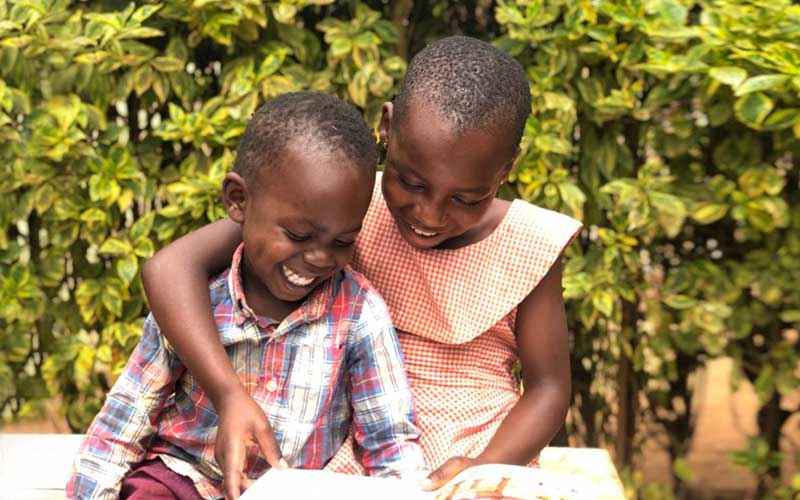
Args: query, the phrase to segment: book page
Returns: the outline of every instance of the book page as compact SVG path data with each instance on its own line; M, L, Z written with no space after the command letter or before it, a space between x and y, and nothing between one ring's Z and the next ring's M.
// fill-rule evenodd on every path
M436 492L435 500L497 499L516 500L578 500L599 498L594 495L592 485L576 475L535 468L498 464L488 464L472 467L463 471Z
M494 464L473 467L463 471L447 484L435 492L422 492L415 480L405 480L346 475L327 471L291 469L282 471L270 470L259 479L241 496L241 500L269 500L283 498L291 498L295 500L317 500L321 498L346 498L350 500L517 500L617 500L622 497L608 497L601 494L591 483L579 475L528 467Z
M348 475L321 470L288 469L283 471L271 469L251 485L239 499L244 500L269 500L290 498L296 500L314 500L330 498L347 498L347 500L435 500L434 494L420 491L417 481Z

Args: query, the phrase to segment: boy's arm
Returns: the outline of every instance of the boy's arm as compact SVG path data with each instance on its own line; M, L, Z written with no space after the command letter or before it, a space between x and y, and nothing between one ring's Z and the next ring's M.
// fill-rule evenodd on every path
M144 459L149 441L156 431L156 419L167 399L174 391L175 383L184 370L178 359L167 350L153 319L149 317L146 321L142 337L119 378L111 389L103 406L91 425L75 459L72 475L66 489L67 498L92 499L118 499L121 482L132 466Z
M362 464L369 475L386 476L417 476L426 466L418 443L419 433L414 421L413 402L398 341L385 304L375 291L367 291L361 311L359 325L350 341L348 366L352 388L353 423L354 437L362 452Z
M203 227L176 240L160 250L143 266L142 279L150 308L164 335L182 361L212 402L220 417L220 421L215 446L215 457L224 474L226 495L232 499L238 498L241 486L247 444L257 444L270 466L278 468L286 467L265 414L242 385L219 339L217 328L211 313L211 306L208 291L208 279L229 267L233 253L241 241L241 227L229 219L223 219Z
M571 398L571 384L567 325L562 295L560 260L556 262L539 284L518 307L515 332L522 371L524 390L522 397L505 418L484 451L474 459L463 457L453 457L431 474L426 489L438 488L462 470L470 466L485 463L501 463L527 465L549 442L564 422Z

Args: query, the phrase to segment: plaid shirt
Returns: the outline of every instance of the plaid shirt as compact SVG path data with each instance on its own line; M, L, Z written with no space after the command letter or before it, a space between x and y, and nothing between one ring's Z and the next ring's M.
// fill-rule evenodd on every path
M274 434L290 467L320 470L336 452L352 427L363 452L364 467L373 475L408 475L424 468L413 418L412 400L396 335L382 299L364 278L349 268L316 289L303 304L278 325L254 313L244 298L239 273L243 246L238 247L230 269L210 282L210 298L220 338L241 381L269 418ZM91 426L77 456L67 488L67 498L117 498L121 481L132 465L149 458L160 457L171 469L192 479L203 498L222 498L221 472L213 457L218 415L195 379L187 372L150 315L145 324L143 336ZM244 471L251 477L259 477L268 467L255 446L250 448Z

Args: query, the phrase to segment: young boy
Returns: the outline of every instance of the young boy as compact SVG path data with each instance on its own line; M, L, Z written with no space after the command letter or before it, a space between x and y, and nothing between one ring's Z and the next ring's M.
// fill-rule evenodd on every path
M232 172L223 180L222 199L230 218L241 225L243 241L232 260L231 267L208 284L218 334L241 382L267 416L285 464L299 468L322 468L339 448L353 423L362 449L364 466L375 475L409 475L423 467L408 385L398 344L385 304L366 280L347 267L352 246L368 207L375 178L376 154L374 140L359 112L336 98L323 94L303 92L278 96L258 110L247 125ZM213 454L219 417L208 397L165 341L152 317L148 317L141 340L81 445L67 489L67 498L221 498L222 476ZM245 464L246 477L256 478L269 467L254 445L250 447Z

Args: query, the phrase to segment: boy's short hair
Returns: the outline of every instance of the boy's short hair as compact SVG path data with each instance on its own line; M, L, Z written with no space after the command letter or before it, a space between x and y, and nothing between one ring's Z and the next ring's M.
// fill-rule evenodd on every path
M275 168L281 164L284 151L292 141L300 141L308 148L346 156L350 162L367 169L375 170L377 165L377 149L375 139L358 110L335 96L322 93L305 91L279 95L268 101L257 110L250 119L241 138L232 170L248 181L262 168Z
M393 121L400 123L411 101L416 99L436 105L442 117L457 134L506 124L516 136L515 144L519 144L531 106L530 88L524 69L514 58L489 44L478 39L462 36L451 36L438 41L426 47L411 60L404 80L395 100Z

